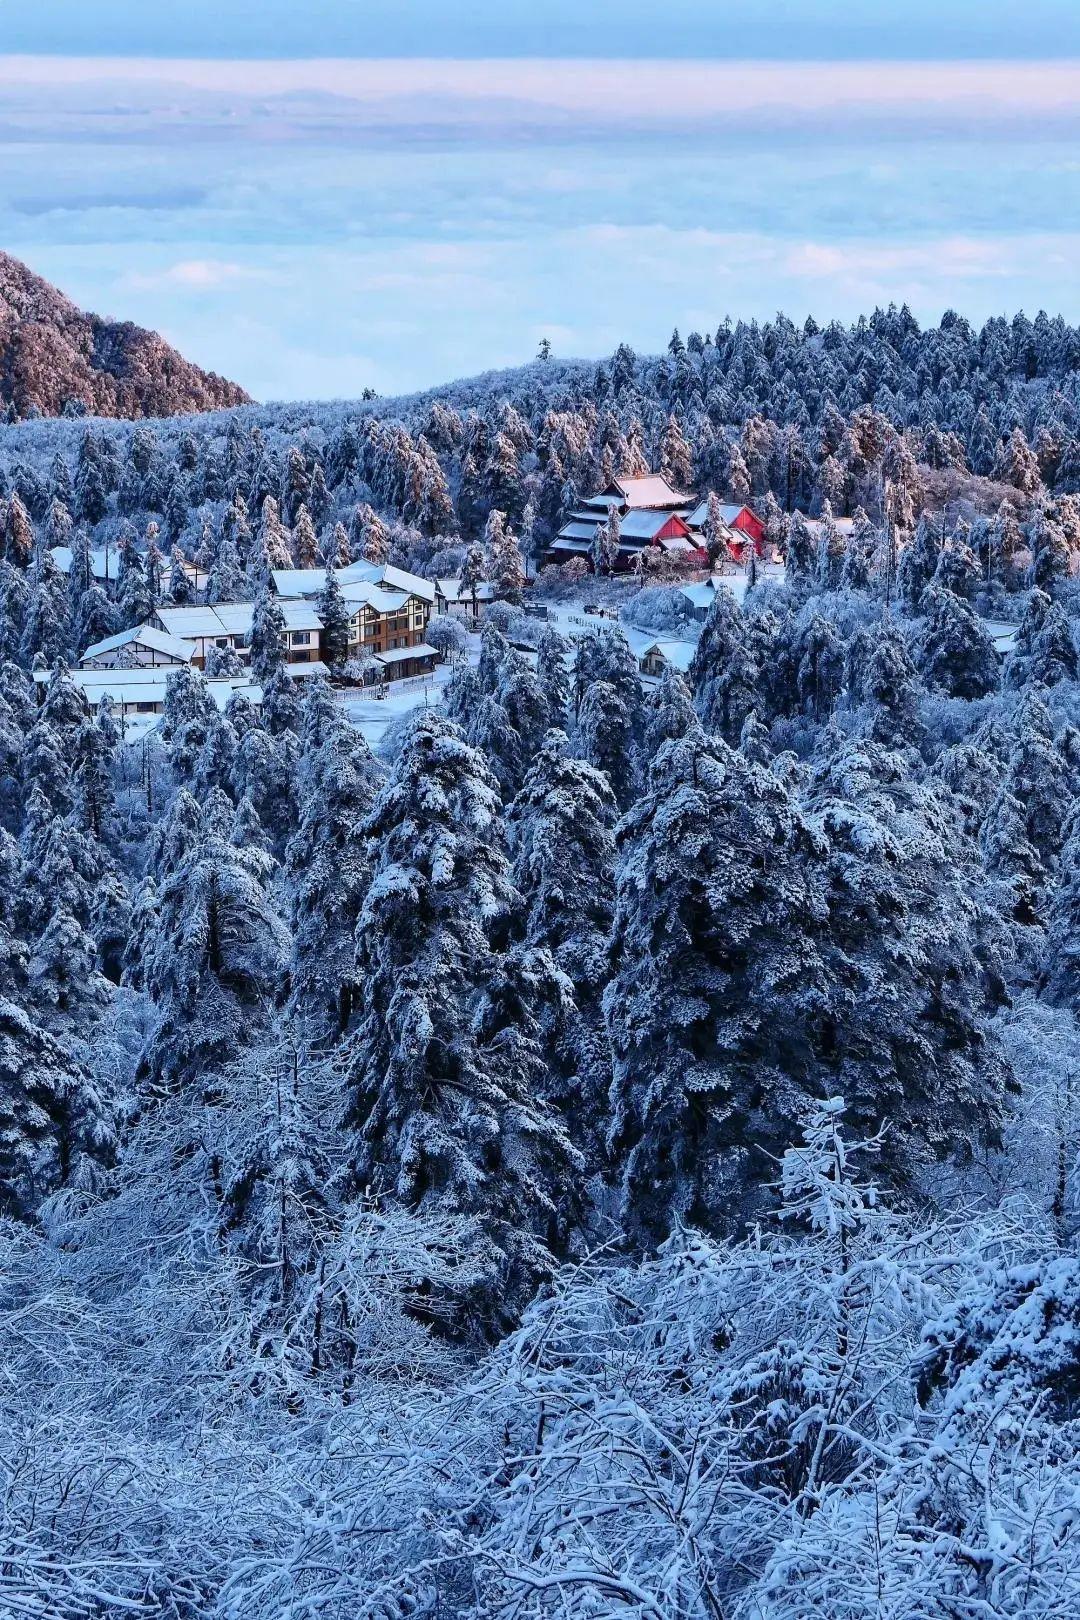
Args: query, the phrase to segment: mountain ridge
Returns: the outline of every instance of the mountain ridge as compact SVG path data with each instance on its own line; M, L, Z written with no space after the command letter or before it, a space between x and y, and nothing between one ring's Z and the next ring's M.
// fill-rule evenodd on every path
M204 412L252 402L241 386L191 363L159 335L131 322L111 320L83 310L55 286L12 255L0 250L0 403L17 417L89 414L115 418L140 418Z

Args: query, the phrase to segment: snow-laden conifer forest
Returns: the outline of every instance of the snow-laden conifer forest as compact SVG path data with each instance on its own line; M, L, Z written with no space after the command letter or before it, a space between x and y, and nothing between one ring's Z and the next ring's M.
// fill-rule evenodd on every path
M734 326L673 339L664 357L537 363L405 400L240 409L166 421L27 420L3 428L0 587L0 1615L5 1620L912 1620L1071 1619L1080 1609L1080 664L1080 332L1046 316L924 330L892 308L850 327ZM348 629L335 572L357 559L493 590L482 634L430 631L457 673L369 747L346 702ZM603 579L619 535L558 568L550 540L591 492L652 469L694 495L753 505L784 571L744 564L738 593L717 524L705 530L717 588L698 622L670 562ZM231 646L169 674L163 713L138 726L79 687L82 654L197 592L204 604L254 603L247 657L262 701L210 694L240 661ZM272 569L326 570L319 602L328 675L293 680ZM635 623L697 642L687 669L646 676L622 629ZM614 616L572 644L535 610L586 590Z

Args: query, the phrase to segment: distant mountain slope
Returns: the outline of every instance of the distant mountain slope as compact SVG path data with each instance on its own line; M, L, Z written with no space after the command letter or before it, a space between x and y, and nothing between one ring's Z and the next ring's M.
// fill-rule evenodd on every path
M35 409L47 416L61 415L73 401L95 416L132 418L204 411L247 403L250 398L239 386L190 364L158 335L128 322L115 322L81 311L61 292L12 256L0 251L0 401L23 417Z

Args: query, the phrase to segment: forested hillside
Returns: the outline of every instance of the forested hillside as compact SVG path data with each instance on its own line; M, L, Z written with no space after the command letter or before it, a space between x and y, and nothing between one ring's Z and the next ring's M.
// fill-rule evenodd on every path
M3 1528L0 1612L74 1620L403 1620L407 1616L820 1620L1072 1616L1080 1605L1078 1377L1080 1185L1080 668L1075 575L1080 544L1079 333L1047 318L921 331L891 310L851 329L726 328L643 362L624 349L599 367L552 360L395 403L244 409L159 423L31 422L4 429L0 648L0 1139ZM756 501L787 573L716 594L688 673L647 682L614 622L571 645L520 610L571 589L564 570L520 577L582 495L618 472L652 465L685 488ZM269 568L336 566L353 557L496 579L503 597L440 708L422 708L373 755L327 681L290 682ZM108 705L89 713L66 666L90 642L188 596L197 558L212 602L257 601L251 656L265 699L218 709L197 670L174 674L161 727L129 745ZM631 613L695 632L667 569L605 589ZM95 579L93 552L116 543L119 579ZM987 620L1015 627L1002 661Z
M178 412L208 410L244 403L248 397L240 387L190 364L155 332L81 311L58 290L8 254L0 253L0 400L12 420L40 415L163 416Z

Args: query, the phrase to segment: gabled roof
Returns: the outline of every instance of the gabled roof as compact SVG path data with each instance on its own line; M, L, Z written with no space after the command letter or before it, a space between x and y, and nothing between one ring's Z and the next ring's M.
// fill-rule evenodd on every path
M690 539L682 535L676 535L667 537L661 537L656 543L660 549L666 552L700 555L700 548Z
M280 597L293 598L315 596L321 592L325 583L325 569L273 569L270 574L276 592ZM337 577L340 585L342 577L340 572Z
M687 526L679 514L671 511L647 509L634 509L627 513L620 523L620 537L627 540L653 540L662 529L673 522L679 526L677 532L687 533Z
M668 665L684 674L688 672L697 649L695 643L681 640L657 640L649 651L655 651Z
M445 601L454 603L459 601L469 603L474 599L478 601L490 601L495 599L497 589L493 583L479 580L475 587L475 594L472 587L462 590L460 579L442 578L436 581L437 592Z
M695 608L710 608L715 598L716 587L712 580L705 581L684 585L679 587L681 594L689 600Z
M410 598L408 594L400 591L388 591L377 583L362 581L347 581L341 587L342 598L355 612L366 606L372 608L377 614L386 615L399 612L406 607Z
M356 575L357 578L366 577L389 588L403 591L431 603L435 601L435 587L434 582L389 564L378 565L368 564L353 564L347 572L352 576L352 569L365 568L373 571L366 576Z
M556 538L556 543L561 540L568 540L584 542L587 548L594 541L597 531L596 527L578 522L569 522L560 529Z
M121 631L88 647L82 655L82 662L131 645L141 645L181 663L190 662L194 652L193 643L160 630L149 624L144 624Z
M435 587L433 582L389 564L380 564L358 561L335 571L339 586L360 582L376 584L433 602L435 598ZM325 584L325 569L274 569L271 575L275 589L281 597L311 597L320 594Z
M120 555L115 547L91 549L90 556L91 571L95 579L114 582L118 579L120 567ZM51 548L51 555L61 573L67 575L71 569L74 555L72 547L60 546Z
M155 615L167 633L173 636L191 640L229 636L246 636L250 633L254 612L254 603L223 603L211 606L158 607ZM287 631L316 631L322 629L322 620L309 602L283 599L279 603Z
M738 516L745 511L756 517L757 515L747 503L721 503L719 507L720 515L724 523L730 528ZM708 499L700 502L686 514L685 520L691 529L703 529L708 515ZM740 538L739 543L744 543Z
M420 643L414 646L396 649L373 655L376 662L385 665L393 665L414 659L438 656L437 651L426 643Z
M692 497L684 493L678 493L660 473L633 477L619 474L605 493L620 493L630 509L647 509L652 508L673 510L687 505Z

